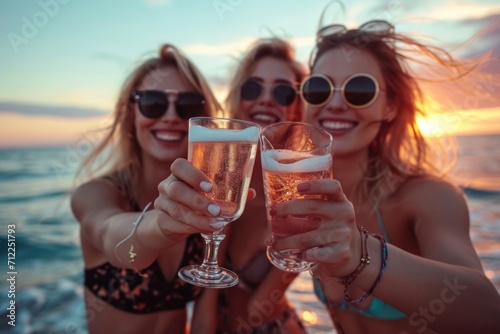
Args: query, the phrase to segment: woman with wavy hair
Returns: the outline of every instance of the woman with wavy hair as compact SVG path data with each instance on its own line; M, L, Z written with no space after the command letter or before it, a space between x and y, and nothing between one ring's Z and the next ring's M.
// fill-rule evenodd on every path
M256 198L246 204L245 211L236 222L228 226L228 239L226 243L226 254L224 265L238 274L240 280L237 286L221 291L219 302L219 333L306 333L298 316L285 295L285 291L297 275L283 272L271 265L266 256L266 236L270 234L264 207L265 200L263 189L261 161L258 153L250 186L256 191ZM280 121L303 121L303 103L297 93L299 84L306 74L304 66L296 60L293 46L285 40L278 38L268 38L255 41L238 62L229 86L229 90L226 100L226 110L232 117L256 122L263 126Z
M84 288L89 332L148 333L185 333L187 327L187 302L195 301L191 327L192 333L209 333L215 331L216 290L202 290L177 278L177 269L189 264L198 264L203 258L203 242L198 232L211 232L208 219L198 219L189 226L179 220L185 218L182 209L168 215L169 194L177 191L176 187L164 188L161 183L170 175L170 166L176 158L187 156L188 138L188 118L195 116L217 116L220 108L207 83L195 66L173 45L166 44L161 47L158 56L144 61L129 75L122 88L115 108L114 119L102 141L84 161L79 174L91 179L74 190L71 202L73 213L80 224L81 244L85 268ZM217 215L219 210L217 205L203 197L201 210L209 215ZM197 190L209 192L211 184L208 179L202 178Z
M342 333L495 333L500 330L500 298L495 288L485 275L469 235L469 213L462 191L446 179L434 161L433 148L417 127L417 117L425 111L425 100L419 86L418 68L409 64L432 65L435 70L448 71L449 79L458 80L474 71L474 64L460 62L443 49L428 45L396 32L393 25L383 20L368 21L354 30L338 24L327 26L318 31L316 44L310 60L311 75L302 82L300 93L306 103L306 119L308 123L322 127L332 135L334 142L333 169L335 179L312 180L298 185L296 190L305 195L322 195L322 199L302 199L277 204L269 213L274 216L300 215L314 216L323 222L317 230L276 240L273 247L278 250L301 249L302 259L320 264L313 271L316 295L326 305L338 331Z

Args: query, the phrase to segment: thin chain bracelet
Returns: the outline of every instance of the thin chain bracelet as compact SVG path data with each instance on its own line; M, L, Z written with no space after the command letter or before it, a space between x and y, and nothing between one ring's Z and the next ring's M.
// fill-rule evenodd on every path
M387 264L388 255L387 244L385 240L382 236L376 234L372 234L372 236L380 240L382 247L382 258L380 270L378 274L377 278L374 283L366 294L355 300L352 300L349 295L349 287L351 282L344 287L344 296L346 301L356 304L362 302L372 294L374 290L380 282L385 271Z
M368 237L368 231L361 226L359 224L357 227L360 235L361 254L360 263L356 269L350 274L340 279L324 280L326 279L321 277L317 269L318 268L314 268L309 271L312 276L317 278L320 281L327 284L331 283L335 280L344 285L352 283L356 279L359 274L364 268L364 267L370 263L370 257L368 253L367 241Z
M149 202L145 207L141 213L133 224L133 228L127 237L122 240L115 246L114 250L116 258L122 263L123 263L117 252L118 247L128 240L133 236L136 231L138 226L147 210L153 202ZM135 251L134 245L132 242L128 253L129 255L129 263L135 263L135 259L137 255ZM136 268L134 268L136 272L142 276L146 276L143 274Z
M370 264L370 258L367 245L368 234L367 230L362 227L363 226L358 225L357 227L360 235L361 251L361 255L360 262L357 268L350 274L342 278L339 282L343 285L350 285L358 276L365 267Z

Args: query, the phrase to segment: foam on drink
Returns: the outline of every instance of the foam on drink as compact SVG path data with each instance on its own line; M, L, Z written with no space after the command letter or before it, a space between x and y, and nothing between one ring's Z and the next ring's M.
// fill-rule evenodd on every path
M200 126L191 126L189 130L189 141L194 142L211 142L244 141L254 141L258 139L259 133L259 128L255 127L251 127L240 130L222 129L212 129Z
M272 150L261 152L263 170L264 169L271 172L285 172L289 173L306 172L313 172L321 170L326 170L330 168L332 163L332 159L331 154L322 155L322 156L313 155L308 152L300 152L281 149L283 150ZM286 163L286 161L290 161L290 163ZM298 161L297 159L303 159Z

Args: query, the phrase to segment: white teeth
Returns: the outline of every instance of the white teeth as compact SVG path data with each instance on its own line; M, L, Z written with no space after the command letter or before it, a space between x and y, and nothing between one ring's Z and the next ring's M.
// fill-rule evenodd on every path
M182 137L181 133L173 133L159 132L155 132L155 137L158 139L165 141L177 141L181 139Z
M323 127L330 129L337 130L341 130L353 128L355 125L356 124L346 122L330 121L323 121L322 124Z
M276 117L264 114L255 114L250 117L254 120L257 120L265 122L274 122L278 119Z

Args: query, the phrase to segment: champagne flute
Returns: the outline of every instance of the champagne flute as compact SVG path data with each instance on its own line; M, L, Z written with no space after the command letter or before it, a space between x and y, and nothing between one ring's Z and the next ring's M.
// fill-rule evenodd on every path
M212 190L206 195L219 205L221 209L219 216L212 218L212 222L222 222L224 227L210 234L200 233L206 242L205 256L202 264L183 267L179 270L178 275L182 280L194 285L211 288L224 288L233 286L238 283L238 277L234 272L218 266L217 259L219 245L225 237L223 229L227 224L239 218L244 210L258 145L260 126L255 123L239 120L209 117L196 117L189 120L189 138L188 160L212 180L213 186Z
M295 215L284 217L271 217L269 211L276 203L305 198L322 198L322 195L302 195L297 190L297 185L308 180L330 178L332 177L332 136L322 128L304 123L294 122L282 122L269 125L262 129L261 138L261 159L263 174L267 213L267 218L271 228L273 239L307 232L318 228L321 220L316 217ZM292 272L300 272L310 270L318 265L313 262L309 262L301 259L298 250L288 250L278 251L269 246L267 246L267 256L271 263L281 270Z

